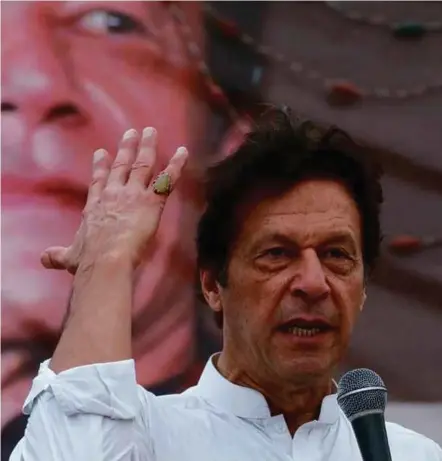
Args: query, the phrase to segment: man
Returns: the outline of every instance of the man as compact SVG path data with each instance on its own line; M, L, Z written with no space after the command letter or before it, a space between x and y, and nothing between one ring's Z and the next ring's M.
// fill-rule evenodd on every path
M179 30L166 4L157 2L42 2L25 2L2 2L2 261L4 269L2 281L2 429L2 453L11 441L16 444L24 430L24 421L17 418L40 361L52 354L58 338L71 286L70 276L60 271L41 271L38 261L41 248L53 243L66 244L71 240L78 226L90 178L90 152L100 146L111 149L129 126L140 129L154 120L157 128L168 135L160 139L159 163L164 163L170 150L177 144L194 145L201 135L206 105L195 88L199 80ZM181 187L170 201L148 265L137 273L134 316L134 355L139 383L160 393L175 391L194 383L200 369L194 370L196 359L195 331L194 272L195 263L193 235L201 200L196 196L194 168L188 170ZM181 5L197 40L202 41L202 19L199 3ZM194 167L203 159L192 157Z
M350 335L365 300L365 280L377 257L380 239L379 210L382 197L378 173L351 139L337 129L323 130L310 123L299 123L283 111L274 110L247 138L236 152L213 168L208 175L207 207L199 223L197 240L198 262L203 293L223 329L223 351L209 359L198 384L180 395L157 397L136 385L131 343L132 288L136 269L154 239L163 209L167 211L169 194L177 183L188 156L186 148L178 148L165 170L157 176L155 166L157 132L151 128L144 129L141 139L134 129L125 134L113 165L105 149L94 154L93 178L81 226L71 246L47 248L41 259L46 268L64 268L75 274L71 313L52 359L43 364L24 406L31 415L26 433L10 460L198 460L362 460L350 424L339 409L333 387L333 373L346 349ZM394 461L422 460L441 461L442 451L435 442L395 424L386 425Z

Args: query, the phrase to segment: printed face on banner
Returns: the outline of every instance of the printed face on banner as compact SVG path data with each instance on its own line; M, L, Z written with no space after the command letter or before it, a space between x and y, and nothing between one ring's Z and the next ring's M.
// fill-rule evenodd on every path
M39 261L41 252L50 245L69 245L78 227L91 173L92 152L98 148L106 148L113 154L123 132L129 128L155 127L159 134L159 159L162 167L180 144L191 147L195 127L201 128L201 123L195 118L197 101L192 90L193 79L185 46L166 4L158 2L96 2L90 1L36 2L3 2L2 7L2 261L4 270L2 281L2 343L3 425L19 413L35 372L18 373L32 356L46 358L57 337L66 311L72 278L68 273L44 270ZM137 372L141 384L150 385L180 372L190 362L188 342L192 340L193 279L194 253L192 229L199 210L190 189L183 186L170 197L148 265L140 270L136 293L134 354L138 359ZM198 16L199 5L187 6L194 21Z

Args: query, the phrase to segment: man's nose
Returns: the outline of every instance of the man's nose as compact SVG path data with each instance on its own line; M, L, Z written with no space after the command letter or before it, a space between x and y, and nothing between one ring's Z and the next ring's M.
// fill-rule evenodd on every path
M81 112L75 86L73 82L73 69L69 69L69 50L49 27L41 17L33 21L28 21L22 26L24 30L14 32L9 29L2 45L2 115L17 114L24 119L25 123L32 126L41 123L47 123L56 122L67 117L81 117Z
M299 257L299 263L297 266L296 273L292 280L291 287L292 295L302 298L307 303L313 303L326 298L330 294L330 289L320 260L315 250L310 248L302 251Z

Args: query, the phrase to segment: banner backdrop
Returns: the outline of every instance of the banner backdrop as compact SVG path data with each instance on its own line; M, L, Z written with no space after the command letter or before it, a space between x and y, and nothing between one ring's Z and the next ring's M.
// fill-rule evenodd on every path
M194 383L211 348L212 335L202 329L196 313L193 229L202 206L197 183L204 156L209 156L208 138L211 110L199 88L201 83L184 41L166 4L157 2L41 2L2 2L2 267L2 449L4 454L23 434L25 421L20 411L40 362L52 355L68 306L72 277L62 272L43 270L38 257L47 246L70 244L78 227L90 177L92 152L101 146L113 153L125 129L153 126L158 130L160 163L164 164L179 145L189 146L192 158L184 180L169 200L148 262L138 273L134 314L134 347L139 383L159 393L177 392ZM195 44L205 52L199 3L182 6ZM223 139L221 131L211 144L215 146Z
M113 153L122 134L126 129L153 126L159 131L159 159L163 166L178 146L187 145L191 152L191 159L183 180L168 201L157 237L146 264L138 271L133 318L133 346L139 383L157 394L178 392L195 383L208 356L220 347L220 332L216 329L209 312L196 297L194 235L195 225L202 208L201 173L207 164L232 149L242 139L237 110L251 107L254 97L254 88L263 81L259 58L241 55L244 44L231 45L235 59L210 41L200 2L178 2L181 8L174 13L172 2L91 1L29 2L1 2L2 24L2 315L2 461L23 434L26 420L20 411L39 365L52 354L68 311L72 277L64 272L44 270L39 261L40 254L48 246L69 244L78 228L90 178L92 153L96 148L104 148ZM251 2L255 5L243 19L244 28L256 38L262 29L259 18L264 4ZM231 82L230 95L236 96L235 109L209 75L214 68L224 81ZM221 24L225 35L236 33L234 24ZM279 27L271 36L279 37Z

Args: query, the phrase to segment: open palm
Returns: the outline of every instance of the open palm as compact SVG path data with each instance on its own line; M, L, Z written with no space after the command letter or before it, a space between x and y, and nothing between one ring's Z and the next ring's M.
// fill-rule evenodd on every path
M83 212L82 222L70 247L50 247L43 252L41 260L45 268L64 269L74 274L85 258L113 257L128 256L135 267L141 262L146 246L155 234L158 227L163 209L172 186L175 185L188 158L188 152L183 146L178 149L166 168L159 176L156 183L152 181L156 158L156 130L152 128L145 128L141 138L135 130L129 130L124 134L114 161L103 148L95 152L93 162L93 172L86 205Z

